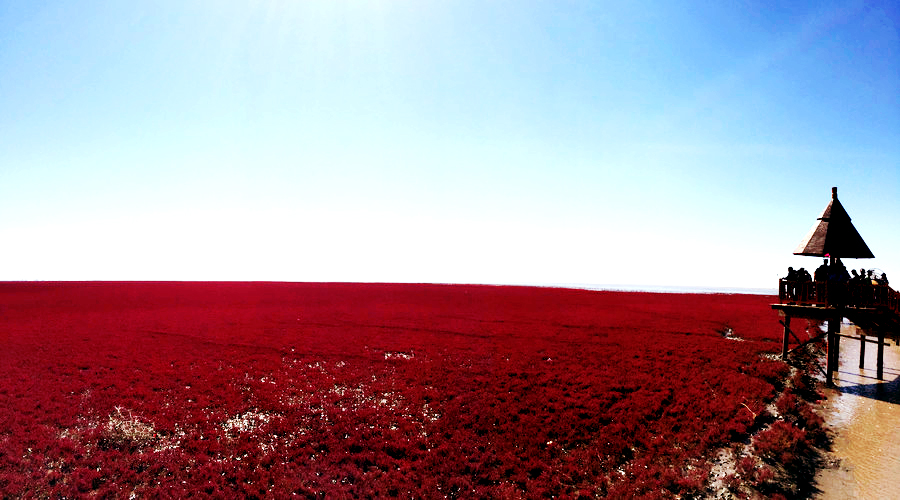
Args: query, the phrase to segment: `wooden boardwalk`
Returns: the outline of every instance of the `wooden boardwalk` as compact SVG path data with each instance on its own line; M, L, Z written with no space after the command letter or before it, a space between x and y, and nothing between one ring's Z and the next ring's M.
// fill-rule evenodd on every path
M833 385L833 373L837 370L841 337L840 326L844 318L854 323L863 333L853 339L860 340L860 367L864 364L866 343L875 343L877 347L876 373L879 380L883 380L884 349L886 338L891 338L900 344L900 293L885 285L852 284L829 282L793 281L779 280L779 303L770 306L783 314L784 331L782 357L786 358L790 351L789 346L791 337L795 338L799 346L822 337L801 341L790 328L792 318L828 321L827 339L828 353L826 367L826 384Z

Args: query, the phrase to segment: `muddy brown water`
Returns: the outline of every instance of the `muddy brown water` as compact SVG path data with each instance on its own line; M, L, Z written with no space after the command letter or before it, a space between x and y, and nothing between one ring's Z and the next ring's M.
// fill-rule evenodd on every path
M883 381L876 379L876 344L866 343L864 368L859 368L860 341L841 337L839 370L834 377L836 390L828 390L829 397L823 411L823 416L832 429L834 441L830 457L836 464L832 467L821 470L816 477L817 488L822 492L815 497L821 500L869 499L900 499L900 348L891 342L885 347ZM856 335L856 328L851 325L842 325L842 333Z

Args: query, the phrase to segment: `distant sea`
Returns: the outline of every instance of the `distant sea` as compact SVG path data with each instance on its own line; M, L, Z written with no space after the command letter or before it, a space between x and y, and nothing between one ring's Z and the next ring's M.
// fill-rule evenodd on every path
M757 288L723 287L685 286L651 285L626 285L563 283L555 283L549 284L545 283L543 284L527 284L533 286L567 288L591 290L608 291L644 292L659 293L687 293L710 294L741 294L764 295L778 295L778 288Z

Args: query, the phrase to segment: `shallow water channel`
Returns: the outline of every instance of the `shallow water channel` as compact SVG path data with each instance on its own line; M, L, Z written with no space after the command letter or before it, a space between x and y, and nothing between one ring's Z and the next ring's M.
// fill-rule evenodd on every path
M834 378L836 389L828 391L828 398L823 415L834 432L832 456L839 462L832 468L823 469L816 477L817 486L821 493L816 498L823 500L876 499L900 498L900 347L889 341L884 352L884 381L876 379L876 360L877 346L873 343L866 343L864 368L859 368L860 341L843 337L840 341L840 358L839 369ZM857 335L855 326L844 324L842 334Z

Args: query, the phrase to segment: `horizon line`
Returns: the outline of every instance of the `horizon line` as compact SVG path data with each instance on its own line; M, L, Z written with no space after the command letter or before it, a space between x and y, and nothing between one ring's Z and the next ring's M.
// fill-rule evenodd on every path
M477 282L402 282L380 281L307 281L271 280L236 280L158 279L143 280L139 279L112 280L106 279L65 279L61 280L47 279L38 279L34 280L0 280L0 283L161 283L229 283L316 284L388 284L411 285L448 285L471 286L513 286L543 288L558 288L600 291L641 292L654 293L740 294L761 295L777 295L777 288L736 286L690 285L609 284L560 282L513 282L499 283Z

